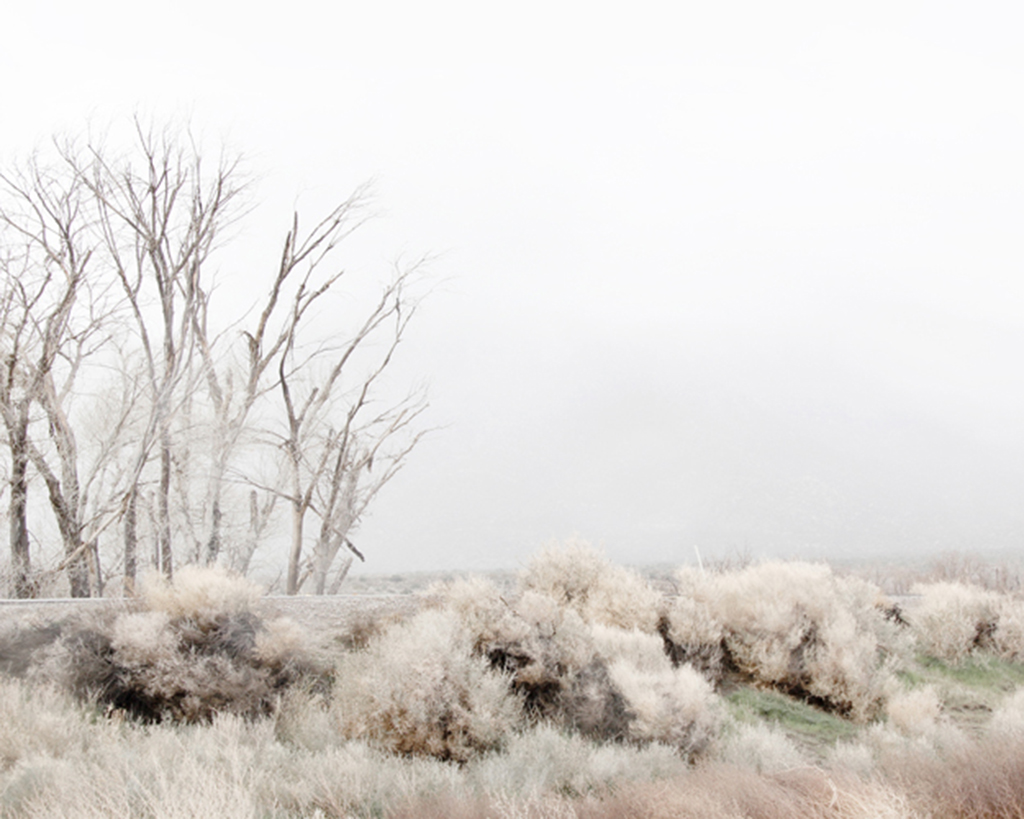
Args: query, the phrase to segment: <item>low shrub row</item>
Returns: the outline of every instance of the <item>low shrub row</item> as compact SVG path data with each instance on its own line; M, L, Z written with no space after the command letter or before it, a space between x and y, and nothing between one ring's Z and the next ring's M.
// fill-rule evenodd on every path
M278 713L283 695L296 690L313 699L325 725L345 740L364 741L385 752L464 763L502 748L510 736L545 725L594 741L671 747L684 760L706 755L730 719L721 694L739 685L776 691L858 724L883 716L900 725L913 725L919 713L932 720L939 707L927 693L906 692L896 673L919 650L953 663L983 650L1011 659L1024 655L1024 603L989 591L950 582L917 587L918 603L903 613L870 582L837 574L824 564L772 562L719 571L679 569L674 593L657 590L636 571L614 565L587 544L573 542L541 550L521 575L517 589L506 593L484 578L465 578L432 588L421 611L407 620L361 629L334 658L314 660L302 634L286 620L265 621L256 615L259 588L219 570L182 569L172 584L150 579L133 609L62 628L33 674L54 681L112 713L147 722L202 723L224 713L253 718Z

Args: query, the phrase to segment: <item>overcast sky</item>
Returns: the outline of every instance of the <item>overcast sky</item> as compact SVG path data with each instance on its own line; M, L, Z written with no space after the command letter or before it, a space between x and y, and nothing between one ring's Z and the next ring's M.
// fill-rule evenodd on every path
M244 151L261 180L255 227L239 237L268 275L292 206L313 216L373 177L380 216L353 250L355 263L388 273L390 261L433 251L438 282L403 350L395 378L430 384L432 434L386 491L356 540L369 559L365 571L516 566L543 543L577 534L629 563L691 560L694 551L836 558L1024 548L1024 160L1022 6L1007 2L692 2L632 4L391 2L258 4L180 1L175 4L6 2L0 56L0 159L22 156L50 134L129 115L188 116L204 134Z

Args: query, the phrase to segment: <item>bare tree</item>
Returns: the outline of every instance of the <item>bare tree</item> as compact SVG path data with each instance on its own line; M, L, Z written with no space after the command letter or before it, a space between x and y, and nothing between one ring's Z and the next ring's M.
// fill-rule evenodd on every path
M0 376L0 405L11 457L9 513L11 562L15 597L32 597L31 564L27 511L29 474L28 432L31 406L39 385L25 363L26 355L31 355L32 333L31 309L41 300L46 286L29 287L28 267L24 259L17 259L4 258L4 278L7 286L2 305L3 372Z
M345 272L336 260L343 241L363 223L367 190L362 187L301 236L296 213L276 268L258 304L247 310L218 297L207 269L228 228L244 211L245 183L238 158L208 165L187 131L154 130L135 120L132 145L124 152L111 152L101 144L55 142L58 164L43 171L33 160L24 172L0 175L0 275L0 414L10 455L11 555L17 594L30 594L29 478L40 477L64 544L63 561L74 595L102 592L104 577L98 538L105 532L121 531L125 590L133 590L143 536L152 537L154 562L169 577L178 558L211 564L224 556L243 572L285 506L291 518L286 591L296 593L310 577L318 594L337 587L357 550L349 536L381 488L395 475L422 436L415 423L427 405L421 392L379 405L382 380L415 312L420 264L400 268L347 334L332 328L320 336L313 314L335 297ZM80 384L104 367L119 373L116 385L105 379L88 436ZM250 465L270 453L279 461L273 478L255 480ZM332 569L343 549L349 557L329 582ZM320 524L307 544L306 526L311 516ZM245 534L226 547L225 531Z
M43 479L63 541L72 597L88 596L90 589L83 535L84 523L77 441L67 413L70 399L83 362L97 351L103 322L96 293L88 286L87 271L94 252L85 233L88 226L83 211L83 187L78 176L59 181L34 158L17 173L0 175L5 196L0 218L8 251L18 248L18 268L12 268L13 256L7 255L3 273L3 322L5 349L0 403L12 458L11 501L11 544L16 594L28 594L27 579L29 568L27 514L29 461ZM32 405L40 406L47 422L49 447L30 433Z
M319 276L321 270L329 265L333 251L350 230L351 202L342 205L300 239L298 215L286 239L277 281L282 282L302 270L281 336L282 345L277 364L279 395L286 425L279 439L288 473L286 494L292 515L286 593L296 594L310 574L315 575L316 591L323 594L329 569L352 527L375 495L393 477L423 433L404 438L414 420L426 407L424 396L413 394L386 409L376 410L373 390L386 370L417 308L408 288L420 271L419 263L398 270L360 326L338 346L317 346L312 353L303 354L300 343L307 313L345 275L342 269ZM355 367L355 354L383 339L383 347L374 363L361 370L352 385L343 390L342 377ZM306 517L311 511L320 517L321 527L312 559L304 563ZM371 475L375 457L379 463L377 475Z
M87 165L71 150L64 153L69 166L82 175L94 197L107 253L135 324L148 379L150 419L136 452L133 476L126 499L125 562L127 583L133 584L137 541L135 532L138 483L155 447L159 463L159 483L156 497L157 549L161 571L169 577L173 572L171 497L175 412L195 387L196 369L192 366L196 343L197 314L204 310L209 296L203 274L204 266L222 230L239 214L236 205L244 186L238 178L239 160L223 160L208 177L201 155L189 138L184 145L173 132L146 130L138 119L135 123L138 166L129 159L110 160L94 147ZM152 301L158 307L154 312L147 309Z

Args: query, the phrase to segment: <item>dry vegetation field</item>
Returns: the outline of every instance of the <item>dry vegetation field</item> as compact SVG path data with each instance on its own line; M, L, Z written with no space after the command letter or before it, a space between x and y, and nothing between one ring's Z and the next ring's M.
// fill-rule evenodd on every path
M386 599L380 584L356 599L288 601L266 598L249 582L212 570L181 570L173 585L151 580L138 600L76 607L8 605L0 607L0 817L581 817L1024 817L1024 603L1013 574L962 561L888 588L876 580L819 564L783 562L680 569L651 578L612 563L582 543L544 549L517 578L449 577L416 594Z

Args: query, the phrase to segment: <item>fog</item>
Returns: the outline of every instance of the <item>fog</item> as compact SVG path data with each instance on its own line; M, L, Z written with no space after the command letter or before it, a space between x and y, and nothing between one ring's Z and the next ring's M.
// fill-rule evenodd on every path
M579 535L628 563L692 560L694 552L829 558L927 556L947 550L1013 551L1024 537L1024 391L1019 360L1024 344L1024 155L1024 55L1016 42L1023 14L1013 3L866 3L810 9L804 3L650 3L626 16L581 3L518 5L499 11L478 4L298 3L275 9L187 1L165 9L118 3L27 5L5 12L0 156L23 156L49 135L133 113L190 118L196 130L248 153L260 205L222 272L225 288L271 269L293 205L310 218L373 177L380 216L352 241L352 266L386 275L392 260L432 253L433 285L392 373L392 389L426 382L432 402L424 423L436 427L381 496L356 538L369 572L517 566L544 542Z

